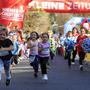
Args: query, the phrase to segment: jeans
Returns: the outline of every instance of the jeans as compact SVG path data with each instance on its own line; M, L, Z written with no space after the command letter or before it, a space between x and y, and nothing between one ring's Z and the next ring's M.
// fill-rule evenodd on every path
M29 64L33 67L35 73L38 73L39 63L38 59L38 55L37 56L36 54L35 59L32 63Z
M72 62L71 57L71 52L67 52L67 56L68 62L68 66L71 66L71 60Z
M11 75L10 70L11 60L4 60L0 59L0 81L1 79L3 68L4 66L5 76L6 74L6 79L11 79Z
M74 49L72 54L73 54L72 62L75 62L75 58L77 54L77 47L75 50Z

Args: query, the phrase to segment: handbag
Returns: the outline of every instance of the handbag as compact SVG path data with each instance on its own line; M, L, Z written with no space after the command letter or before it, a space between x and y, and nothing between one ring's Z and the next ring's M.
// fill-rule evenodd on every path
M35 58L35 56L34 55L30 55L29 57L29 61L30 63L34 62Z

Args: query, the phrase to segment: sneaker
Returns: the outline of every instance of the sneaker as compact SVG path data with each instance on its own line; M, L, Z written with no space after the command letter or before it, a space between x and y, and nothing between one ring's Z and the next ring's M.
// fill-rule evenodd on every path
M80 67L80 71L83 71L83 67Z
M83 67L84 66L80 65L80 71L83 71Z
M48 80L48 78L47 74L44 74L43 76L43 80Z
M6 82L6 86L9 86L10 84L10 79L7 79Z

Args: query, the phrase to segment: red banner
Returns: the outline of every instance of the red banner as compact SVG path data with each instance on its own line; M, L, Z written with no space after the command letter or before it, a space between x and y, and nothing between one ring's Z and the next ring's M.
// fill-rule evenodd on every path
M3 24L8 27L12 29L12 27L17 26L18 28L22 28L23 26L23 22L24 14L27 8L27 6L30 1L31 0L0 0L0 23Z
M90 13L90 0L33 0L33 1L29 3L29 6L30 10L41 10L49 12L65 13Z

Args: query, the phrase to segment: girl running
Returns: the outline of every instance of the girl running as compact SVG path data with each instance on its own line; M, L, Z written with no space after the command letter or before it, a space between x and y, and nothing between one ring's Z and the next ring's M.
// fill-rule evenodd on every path
M47 40L49 40L49 36L48 33L43 33L41 37L42 41L40 42L39 43L39 57L41 69L42 75L43 76L43 80L48 80L47 71L47 64L49 59L50 53L50 42Z
M34 77L35 77L39 76L37 75L38 73L38 40L39 36L37 32L32 32L30 35L30 39L28 41L27 47L30 48L30 53L29 57L30 65L33 67L34 71Z
M71 68L72 57L72 53L74 46L74 40L72 35L72 31L69 31L67 34L67 38L66 38L64 43L65 45L65 49L67 50L65 50L67 54L68 64L69 68Z
M74 27L72 30L73 37L74 39L75 44L76 43L77 38L79 35L79 33L77 27ZM73 50L72 57L72 64L75 64L75 58L77 54L77 49L76 45L75 45Z
M80 32L81 30L81 35L78 36L77 41L77 51L79 56L79 60L80 70L83 71L83 61L85 57L85 53L82 47L83 40L87 38L88 38L86 34L86 30L87 32L86 28L82 27L81 26Z

